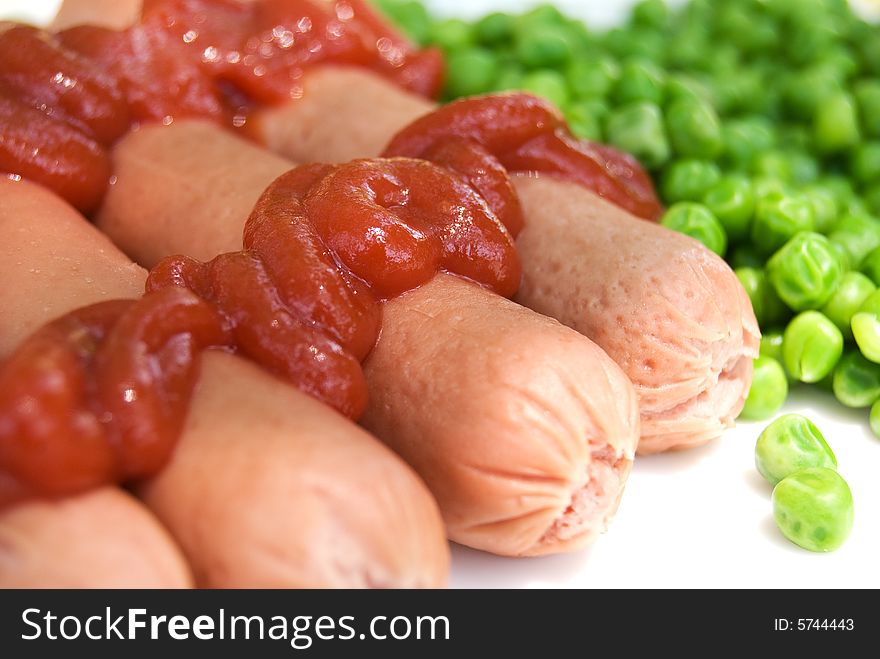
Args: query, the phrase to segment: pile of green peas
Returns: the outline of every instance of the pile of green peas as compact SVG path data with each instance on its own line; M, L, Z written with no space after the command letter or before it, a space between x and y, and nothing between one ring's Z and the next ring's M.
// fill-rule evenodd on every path
M851 491L847 483L837 472L837 459L818 428L809 419L797 414L787 414L775 419L759 436L755 450L755 464L762 476L774 487L772 495L774 518L783 535L796 544L811 551L822 552L832 551L840 547L848 537L853 524L854 506Z
M543 95L561 108L573 132L582 138L609 143L635 155L652 175L667 209L661 223L699 240L730 263L751 298L764 338L743 417L768 420L781 408L792 382L815 383L831 391L844 406L870 408L870 427L880 436L880 187L880 28L855 16L845 0L691 0L674 11L662 0L641 0L621 27L599 33L545 3L518 15L495 12L474 21L432 18L421 3L410 0L375 0L418 43L441 47L447 58L446 98L517 89Z

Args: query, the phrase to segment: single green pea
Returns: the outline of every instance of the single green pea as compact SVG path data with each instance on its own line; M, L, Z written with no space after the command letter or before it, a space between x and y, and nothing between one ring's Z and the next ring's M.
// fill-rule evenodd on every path
M879 400L873 404L870 411L869 420L871 429L875 437L880 438L880 400Z
M763 269L766 260L753 249L751 245L746 244L742 244L735 247L732 252L728 257L728 261L732 268L753 268L759 270Z
M775 520L783 535L794 543L811 551L824 552L836 550L845 542L851 530L854 516L854 508L851 491L845 480L833 469L817 467L800 470L781 481L774 489L772 496Z
M821 467L834 469L838 466L836 458L819 429L807 418L799 414L786 414L775 420L766 427L759 436L755 448L755 465L759 472L771 485L775 485L788 476L804 468Z
M831 373L842 355L844 344L843 335L833 322L818 311L807 311L799 314L789 323L784 332L782 349L785 368L795 379L808 383L815 383Z
M470 24L463 20L455 18L435 22L430 29L428 37L428 42L439 47L448 52L452 52L470 47L473 42L473 31Z
M568 88L565 80L562 74L556 71L548 69L538 69L527 74L522 78L521 85L522 89L543 97L547 99L558 107L564 107L568 102Z
M639 27L623 28L619 27L608 30L604 35L602 42L606 50L617 57L622 58L632 57L651 62L660 63L664 58L666 47L666 41L663 35L655 31Z
M736 275L749 296L756 318L761 327L784 321L788 315L787 309L768 280L763 270L749 267L743 267L735 269Z
M767 264L768 277L780 298L793 310L818 309L825 305L837 289L843 276L844 270L841 258L827 238L819 234L803 231L790 240L770 258Z
M850 163L850 171L854 179L864 184L872 183L876 181L880 181L880 141L875 141L871 142L863 142L856 147L852 155Z
M838 218L838 206L836 197L832 191L818 184L802 191L803 196L808 200L813 209L815 230L820 233L826 234L831 231Z
M680 99L668 105L666 123L672 146L677 154L684 157L714 159L720 154L724 147L720 121L711 104L704 101L689 99Z
M515 51L517 56L524 66L531 68L547 68L554 67L567 63L573 56L573 47L571 41L563 30L554 25L537 25L527 26L523 23L524 28L516 30Z
M843 276L837 290L821 310L842 332L846 341L853 341L851 322L853 316L861 307L867 298L878 289L875 285L865 274L854 271L848 271Z
M566 71L566 79L571 93L577 98L590 99L605 98L615 83L620 73L616 61L608 57L599 57L594 59L577 59L571 62Z
M473 25L473 31L478 41L483 44L492 46L500 44L511 39L513 35L515 27L515 18L507 14L500 12L493 12L484 16Z
M833 242L843 247L847 254L849 262L856 267L875 249L880 246L880 222L868 215L851 215L847 214L836 223L834 229L828 234L828 238Z
M751 181L757 203L766 200L770 200L776 202L785 197L793 195L794 193L790 185L780 179L767 177L759 177L751 179Z
M859 109L859 113L864 131L867 136L874 138L880 138L880 80L874 80L868 79L857 84L854 89L854 93Z
M725 157L734 164L741 167L748 167L756 155L772 148L777 143L773 125L767 118L755 115L746 118L726 121L722 124L722 134Z
M721 178L720 168L714 162L694 159L683 159L672 162L666 167L662 178L661 189L664 201L669 204L679 201L700 201L707 191L715 185Z
M821 153L835 153L843 151L856 145L860 139L860 133L855 103L852 97L844 92L839 92L825 99L823 103L818 106L813 121L813 132L814 144Z
M786 374L781 364L771 357L760 356L754 360L754 367L751 385L741 414L742 418L754 420L765 420L776 414L785 402L788 394L788 382Z
M855 341L863 355L872 362L880 363L880 289L867 297L857 312L852 316L851 323L852 330Z
M602 142L602 113L597 112L591 103L582 103L571 103L565 110L565 116L570 129L575 136L579 138L598 142Z
M494 81L491 85L490 91L499 92L522 89L524 73L521 67L517 64L506 64L501 67Z
M859 267L860 271L864 274L876 285L880 285L880 246L867 254L863 259Z
M492 87L498 72L498 62L495 56L488 50L476 48L472 48L451 53L447 59L447 91L453 97L474 95L486 92Z
M748 234L756 203L754 191L748 179L744 177L730 175L721 178L715 185L708 189L703 197L702 201L715 215L719 220L732 241L738 241L744 239Z
M783 331L776 329L772 330L762 330L762 334L760 344L760 354L764 356L771 357L782 364Z
M727 247L727 237L721 224L704 205L692 202L678 202L667 209L661 220L661 225L696 239L717 254L723 256Z
M649 27L655 29L660 29L665 25L669 17L669 9L664 0L641 0L632 8L631 19L633 24Z
M649 169L653 169L662 165L669 159L670 149L663 123L662 112L655 103L634 103L615 109L610 113L605 125L605 134L611 144L626 152L630 153Z
M682 73L671 73L667 79L665 89L665 95L667 104L671 104L678 100L684 99L691 102L711 102L712 98L712 92L707 86L696 77Z
M662 105L665 80L665 73L652 63L643 59L631 58L623 63L618 81L614 87L612 94L614 101L619 105L641 102L652 103L656 105Z
M756 155L752 162L751 169L752 174L759 178L768 178L790 183L794 180L794 175L791 161L784 152L778 149L772 149Z
M765 254L770 254L780 248L798 233L814 231L815 221L812 204L803 195L783 194L758 197L750 233L753 244Z
M813 66L804 70L796 71L787 75L783 84L783 100L787 113L792 117L803 120L812 118L821 104L831 95L840 91L840 82L834 74L825 68Z
M850 350L842 358L834 370L833 381L833 392L838 401L845 406L853 408L869 407L880 398L880 364L869 361L857 350Z

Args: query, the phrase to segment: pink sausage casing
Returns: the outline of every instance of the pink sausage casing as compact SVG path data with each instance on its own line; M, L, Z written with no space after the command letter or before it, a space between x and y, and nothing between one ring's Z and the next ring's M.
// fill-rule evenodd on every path
M382 334L365 368L373 400L364 422L417 469L439 499L451 538L478 548L509 555L546 553L582 547L604 529L618 502L638 439L635 396L623 373L592 342L557 323L453 276L438 276L430 283L385 304ZM246 209L269 182L274 157L211 125L194 121L178 121L171 125L146 127L121 141L114 150L117 182L109 192L96 221L116 242L151 264L163 248L209 258L205 245L228 250L238 249L247 212L243 212L234 231L228 208ZM252 177L226 179L222 203L214 199L212 186L199 183L219 181L220 158L232 159L242 171L264 171L268 178L256 188ZM172 246L156 217L180 218ZM203 156L180 165L179 151L186 143ZM214 217L230 227L225 241L215 232ZM419 391L430 395L423 406L411 405Z
M381 443L343 417L250 364L232 356L209 352L203 356L201 378L193 397L188 420L171 461L158 476L140 488L143 498L180 544L200 586L221 587L403 587L444 585L448 570L448 548L436 504L419 478ZM11 256L0 265L5 285L2 298L4 312L29 319L12 344L44 322L79 305L101 299L137 296L147 275L74 211L49 193L28 183L3 180L4 210L9 199L20 199L28 214L15 213L4 223L1 243ZM102 542L100 532L75 537L87 546ZM120 275L129 278L127 288L117 284ZM21 217L32 219L24 230ZM56 549L41 547L50 556Z
M192 586L192 577L180 551L156 518L139 502L119 488L107 487L59 501L32 501L0 511L0 588L74 587L145 587L178 588ZM48 320L66 312L70 306L84 305L105 299L137 295L143 285L143 270L131 263L123 264L113 257L117 252L111 243L84 222L66 203L38 186L0 177L0 307L0 362L29 333Z
M546 178L517 177L515 184L528 220L516 243L523 260L524 278L516 300L589 336L617 362L632 381L639 396L642 420L641 454L699 445L719 436L725 428L732 426L743 405L751 380L752 360L757 356L760 334L748 296L727 263L694 239L629 215L579 186Z

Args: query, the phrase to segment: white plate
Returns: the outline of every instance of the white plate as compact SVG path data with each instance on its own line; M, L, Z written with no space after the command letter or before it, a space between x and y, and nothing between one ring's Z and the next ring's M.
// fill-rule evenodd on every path
M753 467L753 446L764 424L743 423L709 446L687 452L638 458L617 517L609 531L588 550L568 555L529 559L505 559L459 547L453 548L453 587L695 587L880 587L880 443L867 428L867 410L845 410L829 394L805 388L794 391L783 411L805 413L820 427L838 457L839 469L851 486L856 506L856 520L850 540L838 551L830 554L815 554L799 549L781 537L772 519L769 487ZM583 16L594 25L608 26L621 18L633 0L600 1L557 0L556 4L570 14ZM515 12L539 3L483 0L427 0L437 14L473 17L494 9ZM13 16L39 21L50 20L57 0L0 0L0 17ZM868 0L859 4L878 7Z

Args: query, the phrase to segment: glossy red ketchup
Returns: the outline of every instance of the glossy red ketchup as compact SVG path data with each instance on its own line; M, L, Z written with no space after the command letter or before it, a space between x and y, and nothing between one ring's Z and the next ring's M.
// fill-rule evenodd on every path
M242 251L220 255L206 264L181 256L167 258L149 273L146 296L140 301L109 302L78 310L43 328L24 343L0 369L0 506L31 496L60 496L108 482L122 482L154 474L167 460L181 430L197 372L199 351L214 346L240 353L350 417L357 419L366 407L367 390L360 364L375 344L380 329L381 301L421 285L441 270L467 277L507 297L516 292L521 274L513 239L487 201L465 181L473 172L456 173L421 159L395 158L356 161L341 166L306 165L281 176L262 195L246 224Z
M169 121L182 117L206 118L231 127L246 127L248 115L255 108L301 97L303 78L310 67L323 64L343 64L367 68L414 92L434 97L442 87L443 63L439 50L417 50L376 16L364 0L262 0L254 3L231 0L145 0L139 23L121 32L87 25L52 35L28 26L0 25L0 142L0 171L34 180L50 188L86 214L97 208L112 174L106 150L135 121Z
M650 178L633 157L609 147L574 138L558 110L546 101L528 94L514 93L464 99L448 104L417 120L397 134L387 147L384 155L424 158L452 164L456 159L472 163L477 157L486 161L485 181L471 181L486 196L503 195L515 215L515 197L503 171L544 173L580 184L639 217L655 220L662 214L662 207L656 196Z

